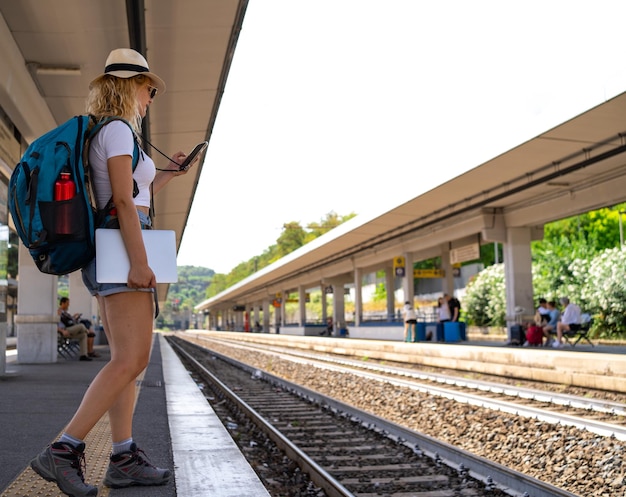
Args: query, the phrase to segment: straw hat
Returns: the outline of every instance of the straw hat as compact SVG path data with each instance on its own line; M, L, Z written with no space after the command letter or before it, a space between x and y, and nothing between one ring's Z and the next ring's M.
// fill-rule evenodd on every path
M150 72L148 64L145 58L135 50L126 48L122 48L111 51L106 61L104 73L95 78L90 84L90 88L101 78L106 75L110 75L121 78L130 78L142 74L150 78L157 89L161 93L165 92L166 86L163 80L155 74Z

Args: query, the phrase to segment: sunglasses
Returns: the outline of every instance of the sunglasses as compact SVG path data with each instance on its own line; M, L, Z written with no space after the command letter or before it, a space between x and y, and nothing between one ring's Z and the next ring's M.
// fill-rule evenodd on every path
M150 98L153 99L156 95L158 91L158 89L157 88L150 85L148 85L147 88L149 92Z

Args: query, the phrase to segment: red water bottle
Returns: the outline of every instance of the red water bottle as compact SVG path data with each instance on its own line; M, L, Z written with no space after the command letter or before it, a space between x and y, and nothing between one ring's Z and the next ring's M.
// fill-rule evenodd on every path
M69 202L62 202L72 199L75 195L75 184L71 177L70 171L62 171L54 186L54 198L55 202L60 202L56 207L56 211L57 215L56 220L56 234L61 235L68 235L72 233L71 212L71 206Z

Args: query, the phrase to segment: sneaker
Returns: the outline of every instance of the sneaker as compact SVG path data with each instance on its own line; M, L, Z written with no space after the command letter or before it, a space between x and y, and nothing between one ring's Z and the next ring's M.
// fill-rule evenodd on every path
M55 482L61 491L71 497L88 497L97 496L98 491L97 487L89 485L84 482L84 473L85 463L84 452L85 446L84 442L75 448L70 444L56 442L49 446L40 454L32 460L30 464L33 470L43 478L48 481Z
M88 355L88 357L93 358L97 358L101 357L100 354L99 354L95 352L89 352Z
M112 488L121 488L136 485L162 485L167 483L171 474L169 470L156 467L150 463L144 452L133 443L130 451L120 453L111 456L109 466L104 481L105 485Z
M86 355L81 355L79 358L80 361L91 361L94 360Z
M554 341L554 343L552 345L553 348L562 348L564 347L563 343L558 341Z

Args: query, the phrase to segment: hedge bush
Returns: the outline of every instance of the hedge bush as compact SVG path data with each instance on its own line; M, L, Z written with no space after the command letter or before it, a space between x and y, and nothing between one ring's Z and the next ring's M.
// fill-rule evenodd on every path
M549 300L557 300L563 296L569 297L572 302L578 304L584 312L590 313L595 319L594 329L602 336L608 336L626 333L626 251L615 248L601 252L589 259L573 259L560 274L552 274L547 268L533 263L533 289L536 299L543 297ZM481 271L467 286L463 304L467 321L475 326L505 326L506 304L504 277L504 264L496 264Z
M466 318L469 323L478 326L504 326L506 306L504 275L504 264L495 264L486 268L477 274L467 286L463 302Z

